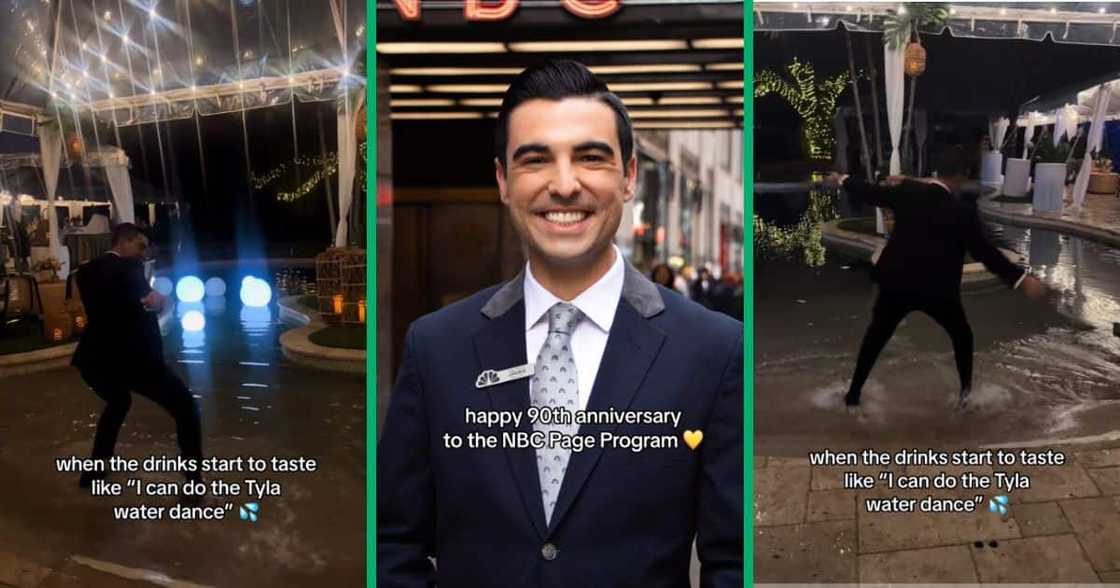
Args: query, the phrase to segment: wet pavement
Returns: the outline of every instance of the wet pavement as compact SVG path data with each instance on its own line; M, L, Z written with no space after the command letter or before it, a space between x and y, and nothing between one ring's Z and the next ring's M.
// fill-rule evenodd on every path
M1112 323L1120 320L1120 254L1110 247L1038 229L993 226L995 236L1005 247L1027 255L1032 268L1053 290L1047 301L1033 302L1018 292L1001 288L966 294L963 301L973 328L976 351L973 388L974 411L961 414L954 406L959 387L948 336L929 318L916 312L906 319L881 355L865 387L863 415L853 419L842 410L840 398L847 388L860 342L868 324L876 290L869 277L869 266L830 256L826 266L814 270L798 263L770 262L755 264L755 446L757 455L800 457L823 445L857 448L887 442L904 446L974 445L1044 438L1055 439L1097 434L1114 429L1120 420L1120 339L1112 335Z
M283 495L261 498L258 522L240 521L237 508L251 498L209 498L204 506L234 505L222 521L114 521L113 505L175 506L176 498L94 497L78 487L76 474L56 472L55 458L73 455L87 457L103 403L85 387L75 369L65 369L0 380L0 567L0 586L139 586L155 584L186 586L365 586L365 376L316 371L285 361L277 339L286 326L279 324L275 299L268 307L243 307L231 282L228 297L177 307L164 338L166 361L187 382L200 405L206 457L315 458L320 466L316 473L210 474L207 479L243 484L246 479L279 481ZM139 460L152 455L177 455L173 420L151 401L136 396L119 438L118 455ZM177 474L138 474L145 481L179 481ZM126 474L113 474L109 479L124 484Z
M805 458L756 457L754 464L755 496L754 560L756 585L775 583L892 583L953 584L1001 583L1038 584L1120 583L1120 450L1114 446L1054 446L1030 451L1055 450L1068 458L1066 465L1029 469L1031 488L1010 492L1007 517L988 511L985 504L995 492L983 490L888 490L882 487L866 490L844 489L843 472L854 470L874 477L882 469L898 475L932 476L943 471L955 477L967 472L990 477L997 471L1025 470L1021 468L904 466L884 468L811 466ZM931 494L939 499L966 499L981 493L981 508L975 512L868 512L865 502L890 496L920 500Z
M972 410L961 414L955 406L958 385L949 337L926 315L910 314L881 355L864 390L863 414L851 417L841 406L876 292L867 265L831 256L824 267L812 269L798 263L768 262L755 264L755 452L754 465L755 581L761 585L792 582L945 583L1120 583L1120 378L1120 338L1112 335L1113 323L1120 320L1120 251L1106 246L1044 230L992 225L992 235L1002 246L1027 256L1032 269L1053 291L1044 301L1035 302L1003 287L965 293L964 304L974 331L976 354ZM1070 460L1059 467L811 466L807 456L812 450L978 450L986 446L1059 450ZM986 508L997 490L887 490L881 483L869 491L846 487L843 475L850 471L877 478L882 471L918 476L1019 472L1030 478L1030 488L1010 492L1009 516L1002 517ZM978 512L871 513L865 500L895 496L918 499L932 495L937 499L981 497Z

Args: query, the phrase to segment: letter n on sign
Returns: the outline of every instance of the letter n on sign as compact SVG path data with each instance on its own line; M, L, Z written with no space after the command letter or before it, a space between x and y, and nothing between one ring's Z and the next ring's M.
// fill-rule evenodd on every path
M606 17L617 11L621 6L621 0L562 0L563 6L572 13L583 18L593 19Z
M469 21L499 21L509 18L516 10L520 0L491 0L484 3L484 0L465 0L464 11L465 18Z
M421 8L420 4L421 0L393 0L401 19L407 21L419 21L421 17Z

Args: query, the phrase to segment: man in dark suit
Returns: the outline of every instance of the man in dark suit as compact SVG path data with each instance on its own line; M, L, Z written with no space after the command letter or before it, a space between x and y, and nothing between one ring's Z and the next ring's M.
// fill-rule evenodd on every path
M873 275L879 285L879 294L874 306L872 320L862 342L854 374L845 402L850 409L858 406L862 388L878 356L904 317L912 311L923 311L946 330L951 338L960 384L960 406L965 407L971 388L973 356L973 335L962 305L960 290L965 253L969 253L1010 286L1021 289L1032 298L1041 298L1044 288L1040 281L1009 261L987 238L975 206L975 195L963 192L963 168L953 168L954 162L947 162L951 174L947 178L918 180L892 176L879 183L873 183L833 173L824 183L843 188L857 205L862 202L890 209L895 217L894 230L874 267Z
M409 329L402 369L393 391L378 451L378 586L382 588L592 587L688 588L693 540L696 540L702 587L740 588L743 581L742 324L656 286L624 260L613 242L625 203L635 194L636 164L631 123L622 102L580 63L560 62L523 71L506 92L496 134L496 177L501 197L527 250L528 262L519 276L419 319ZM497 411L518 421L490 427L477 411ZM563 422L587 416L627 416L620 422ZM693 449L684 442L684 431L702 431L702 441ZM531 412L554 415L559 422L529 422ZM474 440L493 439L494 446L470 448ZM533 443L516 445L517 433ZM638 452L635 443L657 443ZM656 418L679 413L679 421ZM575 446L591 438L594 446Z
M113 456L118 433L131 406L131 391L155 401L175 418L179 446L183 458L196 460L195 470L183 473L188 480L200 481L198 468L202 458L199 410L189 390L179 377L165 365L157 315L167 302L164 297L151 289L145 279L142 261L148 249L148 237L132 223L122 223L113 230L110 252L79 267L77 281L88 322L72 360L86 383L107 404L97 426L91 458L107 460ZM80 483L86 487L96 478L105 478L105 472L89 472L82 475Z

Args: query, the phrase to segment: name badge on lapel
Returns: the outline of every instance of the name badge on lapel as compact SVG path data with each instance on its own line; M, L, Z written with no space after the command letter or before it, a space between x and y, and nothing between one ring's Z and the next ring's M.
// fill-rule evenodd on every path
M517 366L503 370L497 370L487 369L480 373L476 381L476 388L480 389L491 386L507 382L532 376L536 366L527 363L523 365Z

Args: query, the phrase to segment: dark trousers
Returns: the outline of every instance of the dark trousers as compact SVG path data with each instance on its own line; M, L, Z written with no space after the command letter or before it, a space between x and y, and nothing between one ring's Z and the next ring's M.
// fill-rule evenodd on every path
M874 307L872 320L862 342L855 371L846 400L849 405L858 404L862 388L877 358L904 317L913 311L921 311L932 318L947 331L951 339L962 392L971 386L973 355L973 335L959 296L935 297L886 291L880 291Z
M92 458L107 460L113 456L118 435L132 403L131 393L135 392L152 400L171 414L176 424L178 444L182 457L202 461L200 411L189 389L173 371L161 363L123 377L116 373L107 373L94 369L81 369L81 376L96 394L107 403L99 421L91 454ZM185 474L188 479L198 479L197 471Z

